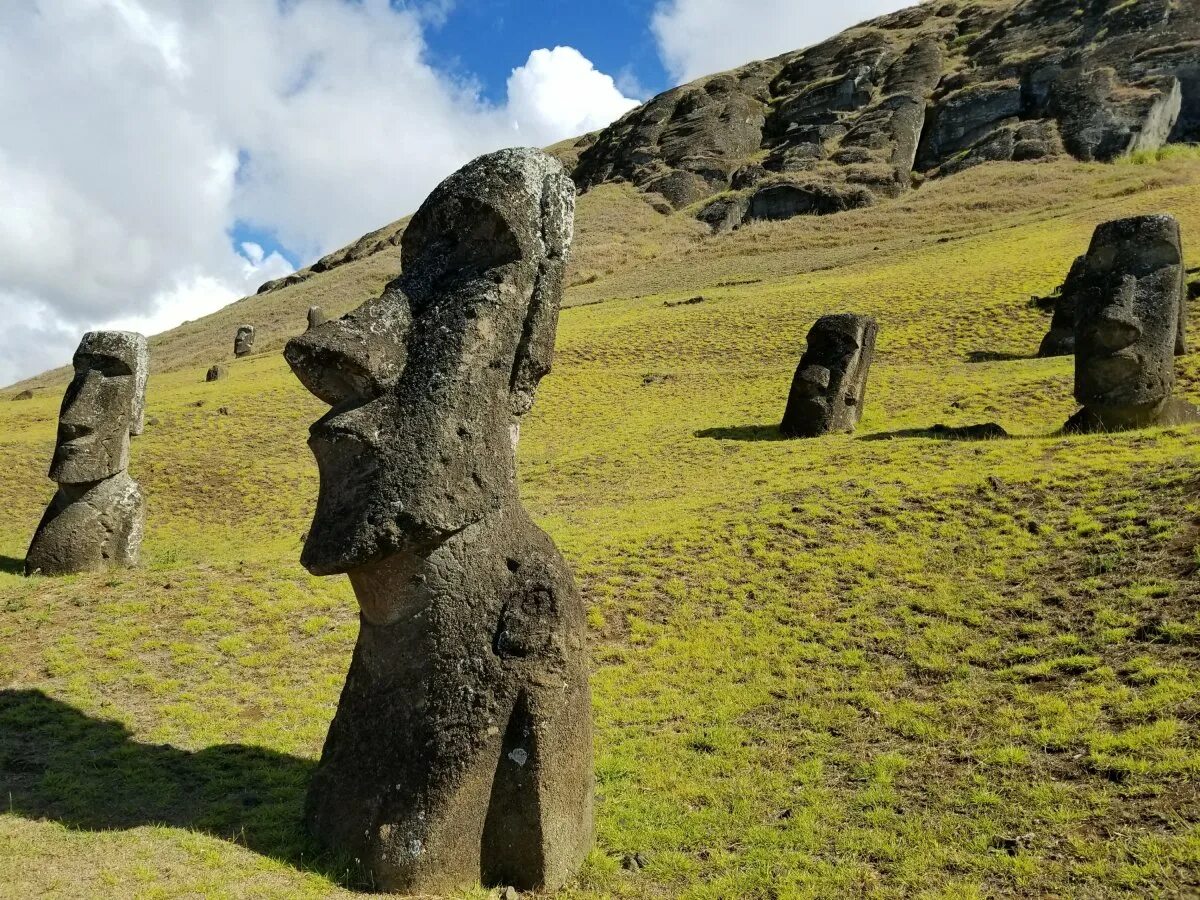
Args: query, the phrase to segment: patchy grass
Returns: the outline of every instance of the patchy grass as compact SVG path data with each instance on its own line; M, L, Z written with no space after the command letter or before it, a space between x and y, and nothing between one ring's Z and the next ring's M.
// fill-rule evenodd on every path
M556 365L522 434L521 475L526 504L574 564L588 606L593 642L599 841L580 878L562 897L1090 897L1178 895L1199 889L1200 429L1073 437L1056 434L1071 411L1071 361L1030 359L1049 321L1027 303L1059 282L1101 218L1164 209L1200 235L1200 161L1176 156L1152 166L983 166L866 213L753 227L723 239L700 236L617 187L581 202L579 279L561 319ZM305 787L338 697L358 622L346 580L309 578L296 561L318 484L304 434L319 410L272 352L233 362L229 379L205 385L210 331L235 325L237 309L160 340L169 364L150 381L148 433L135 441L132 468L151 501L143 569L57 579L19 577L20 559L53 486L45 479L59 400L48 379L29 402L0 402L0 504L0 742L0 896L326 896L346 890L343 867L312 855L298 822ZM775 429L806 331L819 314L847 309L879 316L882 330L863 423L857 435L787 443ZM248 304L278 311L276 342L301 327L309 303L352 305L389 275L374 257ZM981 443L911 437L931 424L1002 423L1015 437ZM1200 402L1200 362L1180 360L1180 393ZM620 868L621 856L638 851L649 861L637 874ZM665 307L702 290L704 304ZM622 210L635 201L641 209L623 230Z

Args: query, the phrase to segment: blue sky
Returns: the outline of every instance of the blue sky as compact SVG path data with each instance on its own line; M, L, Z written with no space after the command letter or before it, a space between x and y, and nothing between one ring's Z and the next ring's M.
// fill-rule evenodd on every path
M654 0L606 0L600 3L565 0L462 0L450 11L443 24L426 33L434 65L453 73L465 73L479 79L484 97L497 104L505 100L505 84L512 70L523 64L534 47L572 46L580 51L601 71L613 76L626 94L632 96L635 88L644 100L670 86L670 79L661 62L650 23L655 4Z
M0 245L0 385L67 361L82 332L97 328L123 328L154 334L213 311L415 209L437 183L473 157L505 146L544 146L603 127L645 99L676 84L818 41L862 20L906 5L899 0L540 0L0 0Z

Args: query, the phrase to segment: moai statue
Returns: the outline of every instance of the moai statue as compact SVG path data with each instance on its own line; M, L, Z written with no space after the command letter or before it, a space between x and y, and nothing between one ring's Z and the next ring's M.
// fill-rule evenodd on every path
M33 538L25 562L26 574L58 575L100 570L112 566L133 566L138 560L144 525L144 500L138 484L127 474L130 434L140 434L144 424L144 393L149 360L144 336L127 332L106 331L86 333L74 356L75 375L65 394L59 420L57 444L48 476L60 485Z
M255 337L255 330L253 326L247 325L243 325L238 328L235 338L235 345L234 347L235 357L241 357L252 354L253 350Z
M308 331L325 323L328 319L320 306L313 306L309 308L307 315Z
M1055 302L1054 311L1049 331L1042 341L1038 353L1038 358L1046 358L1071 355L1075 352L1075 326L1077 299L1087 256L1079 256L1074 262Z
M809 332L806 348L794 377L780 431L788 438L815 437L836 432L853 432L860 420L865 400L867 378L873 358L878 326L872 317L849 314L822 316Z
M207 371L205 380L209 383L214 382L226 377L228 371L225 366L219 365L212 365Z
M301 383L334 409L311 427L309 442L320 469L320 492L301 561L314 575L348 574L361 608L360 631L346 683L309 792L305 819L321 846L360 861L376 886L393 891L438 895L477 883L554 891L577 871L593 839L593 771L585 612L569 568L549 537L532 522L519 500L515 459L520 419L530 410L539 380L550 370L563 278L573 233L574 185L558 163L538 150L506 150L477 159L443 182L417 212L402 239L402 274L376 299L289 342L284 354Z
M1186 402L1171 398L1174 381L1174 353L1178 349L1184 299L1181 241L1179 223L1169 215L1153 215L1107 222L1096 229L1086 260L1080 286L1076 329L1075 398L1084 406L1066 425L1068 431L1105 431L1197 421L1197 410Z

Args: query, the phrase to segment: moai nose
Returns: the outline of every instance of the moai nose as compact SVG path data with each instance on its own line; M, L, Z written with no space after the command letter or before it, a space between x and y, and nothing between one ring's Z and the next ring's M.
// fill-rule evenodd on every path
M831 372L826 366L810 365L805 368L801 375L801 382L804 387L806 395L812 397L819 396L827 391L831 382Z
M1101 309L1094 319L1093 328L1093 340L1097 348L1110 352L1117 352L1128 347L1141 339L1143 332L1142 325L1134 310L1134 304L1137 280L1127 275L1123 280L1120 287L1108 304Z

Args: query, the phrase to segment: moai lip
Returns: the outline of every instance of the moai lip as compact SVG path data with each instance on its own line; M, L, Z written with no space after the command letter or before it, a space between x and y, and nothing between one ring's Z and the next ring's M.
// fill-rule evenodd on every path
M26 573L65 574L99 570L111 566L137 564L144 522L144 502L138 485L127 474L130 434L140 434L143 428L148 356L145 337L129 332L90 332L84 336L74 356L75 374L64 395L59 421L57 443L48 476L60 485L35 534L26 557Z
M785 438L814 437L837 432L853 432L861 418L866 396L867 379L873 358L878 325L872 317L850 314L822 316L809 332L807 347L794 376L784 417L780 429Z
M572 237L574 186L559 164L538 150L509 150L481 157L441 183L413 218L402 239L402 275L374 300L289 342L284 355L302 384L332 407L309 431L322 485L301 562L316 575L348 574L361 608L360 632L347 680L309 793L305 820L322 847L360 861L373 883L388 890L436 894L480 883L553 891L576 872L593 840L591 721L583 606L568 566L547 535L533 524L518 499L514 435L550 365L565 268Z
M1103 223L1096 230L1080 277L1075 334L1075 397L1084 408L1066 424L1069 431L1116 430L1195 420L1196 410L1189 404L1171 397L1175 381L1174 357L1182 346L1185 297L1182 247L1179 223L1171 216L1155 214Z

